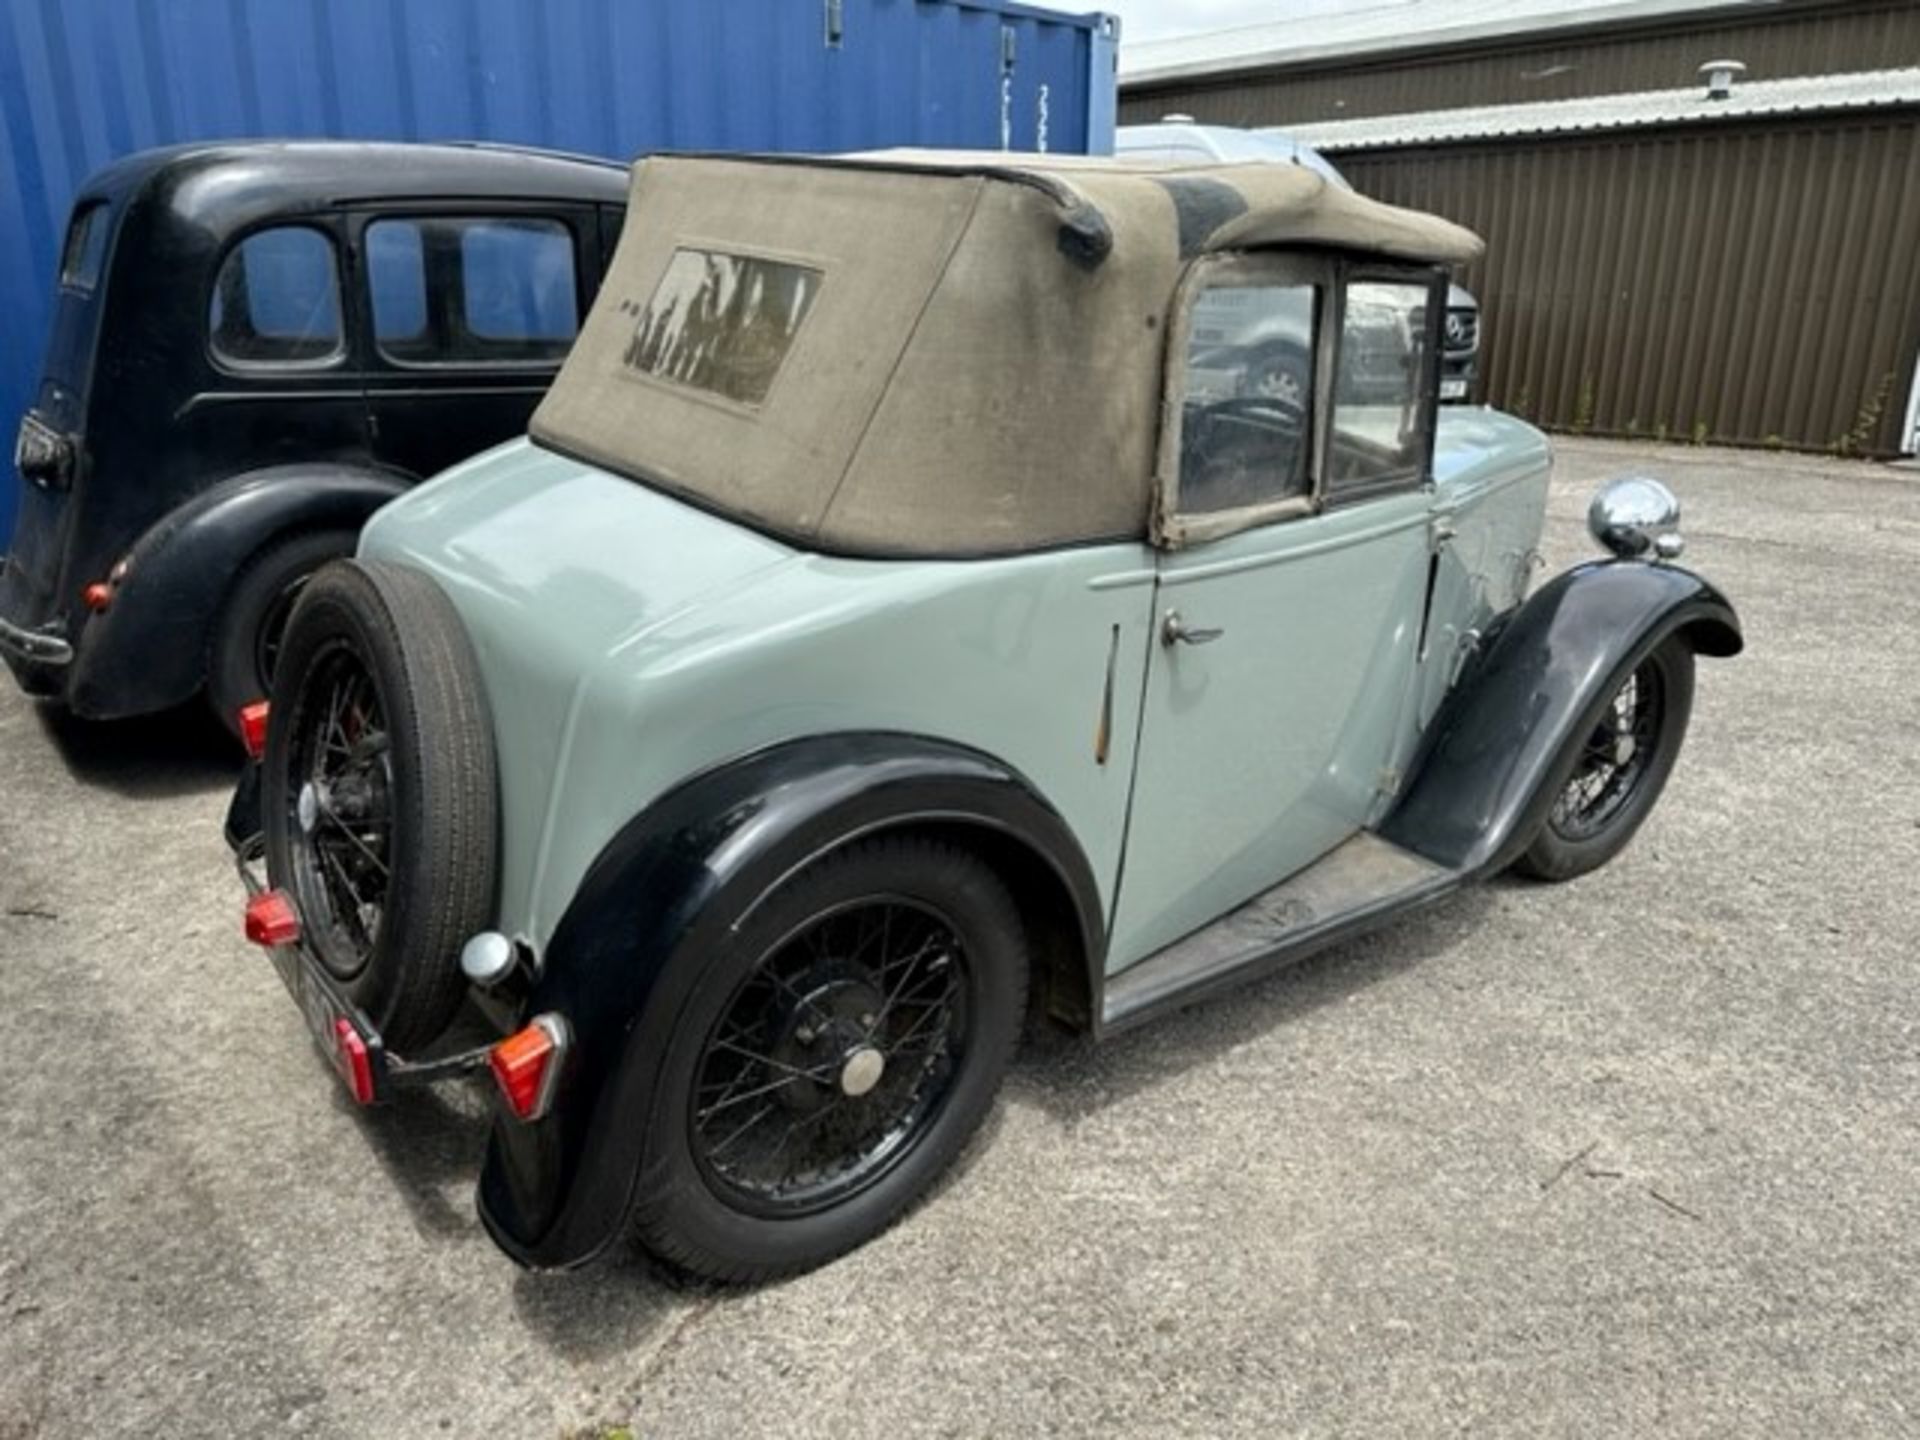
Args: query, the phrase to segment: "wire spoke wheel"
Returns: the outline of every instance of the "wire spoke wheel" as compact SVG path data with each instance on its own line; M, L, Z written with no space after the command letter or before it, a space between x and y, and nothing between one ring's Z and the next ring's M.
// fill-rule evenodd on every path
M1586 840L1600 831L1626 806L1649 767L1665 718L1663 670L1650 658L1635 669L1614 696L1586 741L1573 773L1555 801L1549 822L1560 836L1570 840Z
M272 679L276 669L288 619L307 576L298 576L274 596L262 615L254 636L254 660L263 693L270 692Z
M379 944L393 868L391 751L382 701L374 677L350 646L337 642L317 656L291 719L286 826L295 899L323 964L337 977L348 981L365 970Z
M744 1209L767 1215L805 1214L840 1202L874 1182L908 1152L939 1114L967 1048L972 1010L967 956L953 921L922 901L888 896L855 900L808 919L763 955L726 1003L699 1056L689 1107L693 1153L708 1179Z
M301 583L279 645L272 718L259 781L269 884L290 894L301 917L301 943L378 1033L390 1053L406 1056L438 1038L453 1019L468 988L458 962L461 945L494 922L499 870L498 772L484 687L466 631L447 595L424 572L382 562L342 559L325 562Z
M1635 663L1563 748L1551 792L1551 803L1527 849L1515 859L1516 869L1537 879L1561 881L1585 874L1606 863L1628 843L1657 801L1674 766L1688 726L1693 695L1694 655L1685 637L1674 635L1661 642Z

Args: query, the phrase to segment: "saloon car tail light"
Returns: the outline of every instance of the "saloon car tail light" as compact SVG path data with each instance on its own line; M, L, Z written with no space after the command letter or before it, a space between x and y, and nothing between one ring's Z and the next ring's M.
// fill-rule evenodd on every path
M94 613L104 612L111 605L113 597L113 587L109 582L97 581L85 586L82 591L82 599L87 608Z
M370 1105L376 1098L371 1058L367 1045L348 1018L340 1017L334 1021L335 1049L335 1064L357 1104Z
M253 896L246 906L244 925L246 938L256 945L271 947L295 943L300 938L301 924L297 911L290 897L280 890L265 890Z
M567 1023L557 1014L548 1013L536 1017L524 1028L493 1046L489 1053L489 1065L507 1106L518 1119L529 1122L543 1117L550 1106L568 1041Z
M250 759L259 760L263 756L266 744L270 705L268 701L260 700L241 707L238 713L238 726L240 734Z

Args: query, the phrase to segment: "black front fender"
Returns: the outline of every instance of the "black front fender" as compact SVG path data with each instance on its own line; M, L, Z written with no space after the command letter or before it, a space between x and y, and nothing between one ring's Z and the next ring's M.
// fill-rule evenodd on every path
M1680 632L1699 654L1735 656L1744 643L1733 605L1705 579L1674 566L1605 560L1576 567L1543 586L1488 639L1481 660L1453 690L1437 715L1402 799L1379 829L1386 839L1467 874L1498 870L1525 847L1542 817L1543 785L1583 717L1604 699L1613 680L1669 636Z
M231 582L248 559L276 538L297 530L358 528L378 507L404 491L412 481L396 473L337 465L271 467L225 480L175 508L146 531L126 555L127 571L106 612L91 617L80 636L68 692L72 709L87 718L108 719L163 709L189 699L205 681L213 628Z
M942 741L893 733L848 733L789 742L736 760L686 782L631 820L597 857L550 940L527 1014L559 1010L571 1025L576 1040L551 1114L535 1124L496 1118L480 1185L481 1216L498 1243L520 1263L560 1267L588 1261L621 1231L641 1162L657 1066L675 1022L701 976L702 965L780 884L812 861L858 837L910 825L978 831L1059 886L1074 917L1084 964L1097 967L1104 952L1104 917L1093 873L1065 822L1018 773L988 755Z

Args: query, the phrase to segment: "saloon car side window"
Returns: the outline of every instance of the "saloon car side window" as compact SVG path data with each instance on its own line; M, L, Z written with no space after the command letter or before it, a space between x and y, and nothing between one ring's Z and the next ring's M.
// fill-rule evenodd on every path
M555 359L563 357L579 327L572 235L565 225L549 220L478 221L463 228L460 239L464 320L467 333L482 343L525 345Z
M210 303L208 326L211 348L220 359L240 366L322 366L336 362L343 353L343 330L337 261L333 242L324 232L307 226L287 225L254 232L233 248L218 271Z
M555 364L565 356L578 330L579 306L573 231L560 220L536 217L397 217L377 219L368 226L363 240L376 346L387 359L402 365L520 363Z
M103 267L110 229L108 208L105 202L93 201L76 210L70 224L63 248L59 279L62 288L86 292L93 290L97 284Z
M1427 470L1431 437L1429 414L1433 391L1435 291L1427 280L1352 279L1345 285L1334 389L1326 490L1329 503L1421 483Z
M1196 290L1187 316L1178 460L1178 508L1183 515L1200 516L1264 508L1290 500L1303 500L1312 493L1313 410L1316 320L1323 288L1307 280L1256 271L1226 274Z

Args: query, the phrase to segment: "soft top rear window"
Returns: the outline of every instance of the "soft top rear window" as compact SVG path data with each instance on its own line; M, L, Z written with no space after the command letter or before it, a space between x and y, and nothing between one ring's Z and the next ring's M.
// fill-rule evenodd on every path
M644 308L622 357L625 365L636 371L752 407L763 403L821 284L822 272L805 266L709 250L677 248Z
M108 209L105 201L93 201L77 209L72 218L63 247L59 279L62 287L89 292L97 285L103 266L110 230Z

